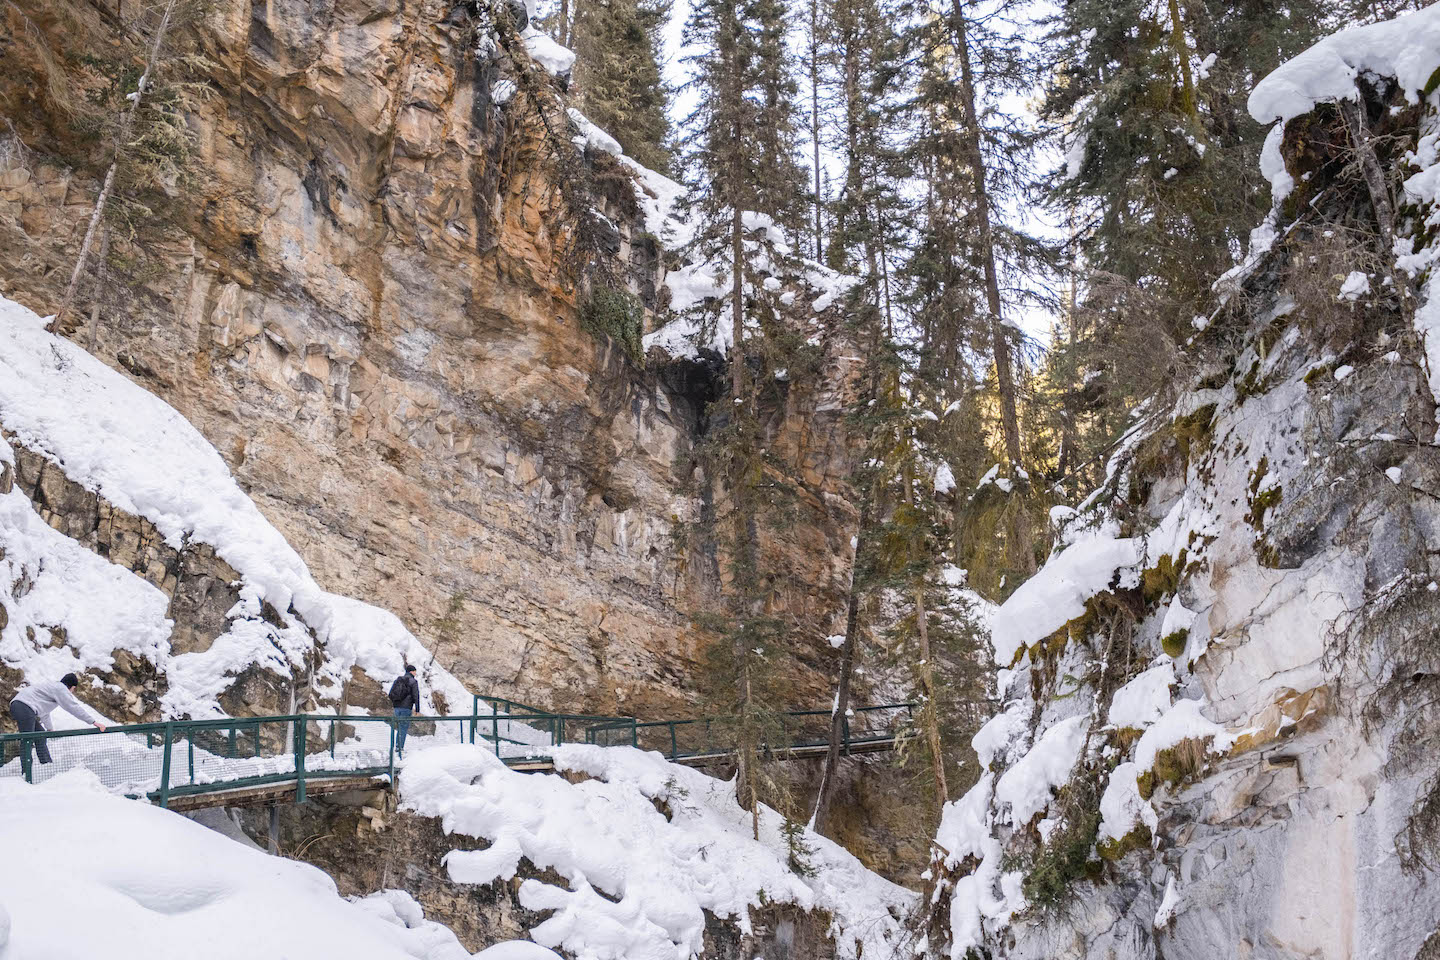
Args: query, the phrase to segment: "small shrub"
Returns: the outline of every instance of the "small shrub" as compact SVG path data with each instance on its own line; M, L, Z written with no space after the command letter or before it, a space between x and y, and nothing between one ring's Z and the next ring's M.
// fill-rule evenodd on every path
M613 339L636 364L643 363L643 310L638 298L627 291L619 288L600 286L593 290L581 313L581 326L595 336L607 336Z
M1036 857L1023 882L1023 891L1029 903L1042 907L1052 906L1062 902L1071 883L1089 876L1088 864L1101 819L1097 809L1075 809L1067 812L1066 823L1057 830Z
M1205 764L1210 738L1187 738L1171 747L1157 752L1153 769L1155 783L1164 782L1173 788L1198 777Z
M1177 444L1188 466L1193 454L1198 455L1208 449L1212 434L1213 420L1217 405L1213 403L1201 407L1189 414L1174 421L1173 428Z
M813 877L817 871L811 860L816 851L805 839L805 826L800 822L787 818L781 827L787 850L787 864L793 873L803 878Z

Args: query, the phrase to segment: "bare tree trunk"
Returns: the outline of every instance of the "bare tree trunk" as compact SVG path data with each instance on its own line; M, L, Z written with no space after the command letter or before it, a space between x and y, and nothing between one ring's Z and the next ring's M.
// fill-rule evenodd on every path
M569 38L570 8L570 0L560 0L560 5L558 17L557 42L562 46L567 45Z
M961 67L961 104L965 125L965 138L970 156L975 199L978 240L985 278L985 290L999 393L1006 453L1018 490L1024 489L1021 444L1018 421L1017 400L1009 342L1004 331L994 240L971 61L968 48L966 20L960 0L952 0L956 41L956 54ZM1035 572L1032 535L1025 511L1019 510L1012 521L1012 557L1026 574Z
M923 701L921 709L922 726L931 758L932 774L936 792L937 816L949 799L948 788L944 766L944 749L939 723L939 712L934 673L934 661L928 634L928 615L923 578L918 578L913 588L919 661L917 665ZM908 463L904 470L903 490L905 500L913 509L915 505L914 480L913 472ZM924 545L916 543L917 553Z
M858 634L859 592L857 578L870 520L871 508L867 495L862 503L857 533L855 555L852 562L849 592L847 602L845 637L841 650L841 663L830 727L828 745L815 807L810 826L817 834L824 835L840 757L844 741Z
M819 0L810 0L810 42L811 122L815 187L814 213L815 223L815 261L823 262L822 186L821 182L819 109L818 104L819 66Z
M98 343L98 329L102 298L106 296L106 286L110 237L110 228L107 224L103 229L100 251L98 256L99 262L94 298L92 305L88 341L88 351L95 354Z
M162 18L154 34L144 70L131 97L131 102L117 133L114 154L88 225L72 275L52 325L56 329L62 328L73 304L97 228L102 219L114 182L118 166L133 129L134 121L158 57L177 0L169 0Z
M1361 171L1376 215L1380 236L1381 249L1388 255L1394 245L1394 211L1383 173L1370 138L1363 105L1356 101L1342 98L1339 102L1339 107L1360 163Z

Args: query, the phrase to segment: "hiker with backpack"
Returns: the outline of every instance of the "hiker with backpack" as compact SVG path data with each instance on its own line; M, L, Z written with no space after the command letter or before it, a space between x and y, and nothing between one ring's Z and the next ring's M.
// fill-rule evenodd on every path
M389 692L389 698L396 717L403 718L396 725L397 734L395 743L398 755L402 755L410 722L409 718L417 712L420 706L420 688L415 675L416 667L408 664L404 668L404 672L393 682Z

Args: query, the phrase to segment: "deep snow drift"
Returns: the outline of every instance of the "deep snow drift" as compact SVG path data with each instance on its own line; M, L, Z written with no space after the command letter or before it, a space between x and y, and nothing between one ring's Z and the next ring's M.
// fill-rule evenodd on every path
M424 920L420 906L404 892L389 889L352 902L340 897L332 880L313 866L265 854L178 815L109 794L90 774L78 771L39 786L0 780L0 849L5 850L5 869L0 872L0 960L231 960L292 957L308 960L460 960L471 956L446 927Z

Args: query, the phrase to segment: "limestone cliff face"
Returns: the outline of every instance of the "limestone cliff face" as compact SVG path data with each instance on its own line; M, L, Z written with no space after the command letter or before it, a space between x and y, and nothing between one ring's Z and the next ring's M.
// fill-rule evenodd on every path
M1440 623L1440 455L1420 302L1403 269L1388 281L1390 251L1372 249L1376 213L1336 105L1326 102L1285 126L1282 157L1295 184L1254 258L1228 281L1228 305L1197 340L1198 369L1192 382L1121 444L1109 486L1064 533L1080 556L1123 555L1077 617L1035 637L1012 634L1027 622L1009 602L997 617L997 642L1024 643L1000 675L1007 708L976 739L994 773L948 813L940 841L949 855L947 932L956 958L973 949L1009 958L1431 958L1440 942L1440 901L1435 880L1437 754L1434 697ZM1398 180L1433 162L1434 101L1411 97L1394 81L1371 76L1358 93L1383 168ZM1421 249L1428 208L1414 181L1404 190L1401 226Z
M190 54L186 77L200 89L185 120L195 140L197 178L132 241L122 237L94 351L183 412L224 455L237 478L328 588L392 609L470 688L579 709L657 712L686 697L697 653L688 615L715 590L699 545L675 535L696 509L686 460L704 400L690 378L647 369L579 327L575 210L557 158L574 151L556 82L528 60L519 44L492 58L477 53L480 11L469 3L239 1L218 3L183 35ZM0 291L44 314L57 305L109 156L47 101L37 43L8 43L0 106L14 133L0 160ZM799 525L769 546L786 558L792 580L776 585L777 606L817 626L817 665L847 566L852 512L838 480L847 472L838 378L775 413L775 438L810 493ZM585 201L617 225L596 252L652 305L660 267L653 238L643 238L628 178L602 155L579 158L594 183ZM125 27L107 4L19 2L24 27L45 40L78 89L102 82L81 63L86 51L117 53ZM522 88L503 107L491 98L503 80Z

